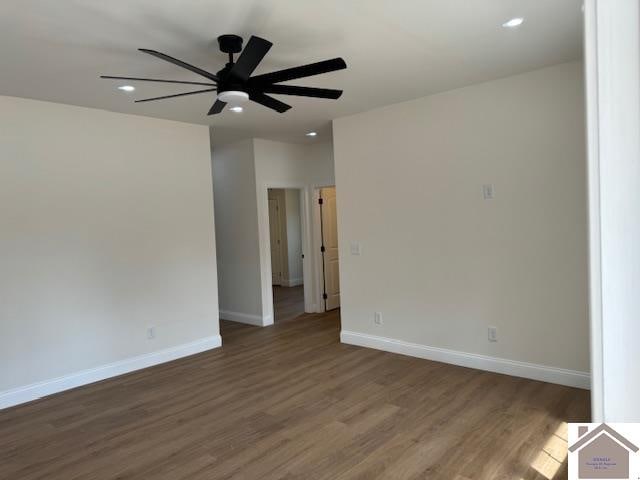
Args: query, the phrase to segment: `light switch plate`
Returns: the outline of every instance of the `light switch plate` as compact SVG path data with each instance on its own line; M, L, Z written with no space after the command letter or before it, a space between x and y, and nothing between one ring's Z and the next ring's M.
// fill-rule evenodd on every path
M351 242L350 247L351 256L352 255L360 255L361 253L361 247L359 242Z
M498 341L497 334L497 328L494 326L489 326L488 329L488 341L491 342L496 342Z
M486 184L482 186L483 198L486 200L495 198L494 197L494 188L492 184Z

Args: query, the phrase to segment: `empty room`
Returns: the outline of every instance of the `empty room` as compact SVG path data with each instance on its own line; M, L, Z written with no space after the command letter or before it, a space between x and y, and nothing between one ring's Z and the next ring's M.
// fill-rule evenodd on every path
M152 1L4 0L0 10L0 480L421 479L446 480L640 478L640 295L640 4L635 0L330 0L318 3L289 0Z

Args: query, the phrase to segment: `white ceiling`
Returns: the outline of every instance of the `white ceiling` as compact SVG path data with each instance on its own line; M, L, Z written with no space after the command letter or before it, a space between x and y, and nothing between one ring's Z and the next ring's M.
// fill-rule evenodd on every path
M319 130L318 141L330 134L329 120L364 110L579 58L582 51L582 0L155 0L0 0L0 95L18 96L214 126L216 143L254 136L289 141L312 141L303 135L310 130ZM290 82L292 84L345 89L344 95L337 101L273 95L295 107L282 115L250 102L241 115L226 111L212 118L205 115L214 100L214 92L144 104L133 104L132 99L183 92L190 87L129 82L138 88L133 94L124 94L115 88L123 83L97 78L102 74L203 81L199 76L137 51L137 47L155 49L214 72L223 67L226 58L217 48L216 36L225 33L238 33L247 39L253 33L275 43L255 74L341 56L346 60L349 69ZM519 29L507 30L499 25L515 15L526 19Z

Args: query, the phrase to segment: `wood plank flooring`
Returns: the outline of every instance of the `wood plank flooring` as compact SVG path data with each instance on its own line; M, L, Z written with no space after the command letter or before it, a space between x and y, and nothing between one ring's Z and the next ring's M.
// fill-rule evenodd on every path
M302 286L291 287L273 286L274 314L274 322L282 322L296 318L304 313L304 287Z
M589 397L585 391L469 369L340 344L338 311L308 316L262 328L222 321L223 347L218 349L60 394L0 412L0 478L8 480L99 479L175 480L256 479L428 479L445 480L494 479L537 480L566 478L566 432L564 421L588 421Z

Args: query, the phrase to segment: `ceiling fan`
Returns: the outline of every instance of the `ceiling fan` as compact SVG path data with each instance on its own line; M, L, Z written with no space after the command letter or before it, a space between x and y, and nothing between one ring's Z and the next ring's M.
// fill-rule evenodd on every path
M143 49L139 50L197 74L207 79L208 83L184 81L114 76L102 76L100 78L205 86L209 88L194 91L139 100L134 102L146 102L217 91L217 98L207 115L219 114L227 104L236 105L250 100L283 114L292 107L266 94L279 94L331 99L337 99L343 94L342 90L278 84L283 82L343 69L347 67L342 57L254 76L250 76L265 56L273 44L265 39L252 35L243 51L242 47L243 39L237 35L220 35L218 41L220 50L229 55L229 61L224 68L214 74L155 50ZM240 52L239 56L234 62L234 56Z

